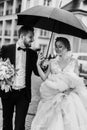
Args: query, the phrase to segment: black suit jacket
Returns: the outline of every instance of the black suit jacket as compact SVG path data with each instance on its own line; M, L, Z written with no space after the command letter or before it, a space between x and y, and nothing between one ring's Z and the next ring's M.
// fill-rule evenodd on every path
M28 98L31 99L31 75L33 71L35 74L36 75L40 75L38 73L36 64L37 60L37 54L34 50L30 49L27 49L26 54L26 72L25 77L26 89L26 93ZM11 65L12 63L15 67L16 50L16 44L10 44L12 45L3 46L1 49L1 56L4 60L8 58L10 59Z

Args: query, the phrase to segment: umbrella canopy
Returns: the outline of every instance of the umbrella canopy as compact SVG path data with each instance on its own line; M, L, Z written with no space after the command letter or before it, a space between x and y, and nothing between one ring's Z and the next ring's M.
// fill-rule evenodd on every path
M87 33L84 27L79 20L80 19L77 19L75 15L70 12L66 11L65 10L51 7L42 6L38 5L39 6L35 6L26 10L22 12L17 15L18 17L18 25L28 25L38 28L43 29L57 33L62 34L66 34L78 37L85 39L87 39Z

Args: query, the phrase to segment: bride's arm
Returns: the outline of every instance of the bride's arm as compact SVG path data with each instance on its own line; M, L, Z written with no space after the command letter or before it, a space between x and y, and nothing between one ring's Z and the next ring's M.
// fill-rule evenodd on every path
M41 62L42 60L40 55L38 55L37 66L38 71L40 76L42 80L46 80L46 79L48 76L50 72L50 61L48 61L48 68L46 72L43 72L42 68L41 67Z

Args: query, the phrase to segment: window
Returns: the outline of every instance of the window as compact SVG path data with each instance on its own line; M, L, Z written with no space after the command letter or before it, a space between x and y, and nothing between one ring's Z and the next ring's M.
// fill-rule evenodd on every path
M51 0L44 0L44 4L43 5L47 6L51 5Z
M11 15L12 14L13 4L13 0L11 1L7 1L7 4L6 15Z
M18 36L18 30L17 23L17 19L15 19L14 28L14 36Z
M83 60L87 61L87 56L79 56L78 58L79 60Z
M16 13L19 13L21 10L21 2L22 4L21 0L18 0L17 3L16 9Z
M6 20L5 27L5 35L7 36L11 36L11 30L12 20Z
M41 28L40 32L40 36L43 37L49 37L49 31L43 30Z
M2 16L3 15L4 3L0 3L0 16Z
M41 36L46 36L46 32L48 31L45 30L41 30L40 33Z
M4 22L0 21L0 35L2 35L2 27L3 23Z

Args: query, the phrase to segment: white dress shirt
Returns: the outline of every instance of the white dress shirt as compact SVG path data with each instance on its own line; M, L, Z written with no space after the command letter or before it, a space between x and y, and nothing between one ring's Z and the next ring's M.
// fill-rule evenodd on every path
M25 73L26 61L26 51L20 50L18 50L18 47L24 48L24 46L21 40L19 39L16 45L16 59L15 64L16 62L15 67L16 65L16 70L18 70L14 80L14 88L12 88L17 90L20 89L25 88L25 75L26 71Z

